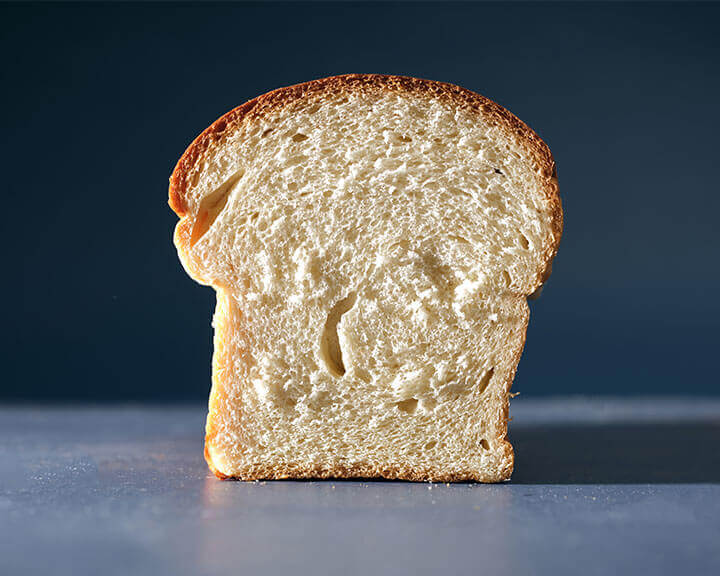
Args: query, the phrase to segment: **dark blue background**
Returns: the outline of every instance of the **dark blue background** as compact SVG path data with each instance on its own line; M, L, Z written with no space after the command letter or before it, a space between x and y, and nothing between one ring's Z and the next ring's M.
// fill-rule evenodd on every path
M1 398L57 400L205 400L210 383L212 290L194 284L183 272L170 239L176 218L167 206L167 180L175 162L195 135L221 114L262 92L284 85L344 72L397 73L453 82L491 97L530 124L549 143L557 162L566 218L565 235L544 297L532 305L531 327L514 389L525 394L718 394L716 363L720 306L714 292L719 283L720 4L465 4L160 4L0 5L0 71L3 306Z

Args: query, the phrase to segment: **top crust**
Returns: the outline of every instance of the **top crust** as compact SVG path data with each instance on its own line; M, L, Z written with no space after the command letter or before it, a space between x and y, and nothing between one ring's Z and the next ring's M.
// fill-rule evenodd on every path
M255 98L223 115L197 137L187 149L178 162L170 178L169 195L169 205L180 218L184 217L188 210L187 195L194 166L203 159L208 150L221 142L226 134L232 133L243 123L262 118L295 101L312 96L358 92L386 91L415 97L445 100L460 108L467 108L480 115L487 124L501 128L505 134L518 142L532 159L536 170L545 184L544 190L552 207L553 219L552 223L553 233L558 243L562 232L563 216L558 192L555 163L548 147L532 129L503 107L479 94L452 84L409 77L373 74L348 74L315 80L275 90ZM546 270L541 277L543 282L550 273L549 264L554 256L554 251L549 256Z

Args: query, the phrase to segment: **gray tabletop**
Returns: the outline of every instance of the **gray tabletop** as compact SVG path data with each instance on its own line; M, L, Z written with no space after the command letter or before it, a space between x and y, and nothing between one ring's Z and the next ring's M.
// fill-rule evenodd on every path
M545 574L680 573L719 574L720 570L720 400L639 399L622 401L573 399L540 401L520 398L513 401L511 435L518 459L513 481L502 485L457 484L453 485L363 481L273 482L246 483L218 481L209 474L202 457L203 407L51 408L0 408L0 574L134 574L460 574Z

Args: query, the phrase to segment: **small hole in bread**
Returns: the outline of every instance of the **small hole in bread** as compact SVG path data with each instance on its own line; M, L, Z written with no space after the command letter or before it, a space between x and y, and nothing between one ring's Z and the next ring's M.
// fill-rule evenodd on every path
M409 414L411 414L415 412L417 408L418 402L417 398L412 398L396 402L396 407L402 412Z
M511 276L507 270L503 270L502 275L506 285L509 287L512 283L512 279Z
M449 235L448 237L453 240L457 242L462 244L471 245L471 242L466 238L462 236L454 235Z
M529 247L530 243L528 239L525 235L521 233L518 238L518 241L521 247L526 251Z
M372 380L372 378L370 374L367 370L361 369L356 369L355 372L355 376L359 379L366 383L370 383Z
M449 190L450 193L455 196L461 196L470 199L474 198L473 197L471 193L463 189L456 187L451 187Z
M320 354L329 372L336 377L340 377L344 375L346 371L338 335L337 328L343 314L347 313L354 305L356 300L356 293L350 293L347 297L337 302L329 312L325 325L322 332L320 344Z
M220 186L201 200L192 230L190 242L192 247L205 235L226 205L231 191L242 175L244 171L240 170L234 174Z
M500 210L503 210L505 206L501 196L497 193L492 192L487 194L486 198L488 202L491 206Z
M291 139L295 142L301 142L308 139L308 136L302 133L297 133L293 135Z
M267 128L262 132L261 137L263 137L263 138L269 135L273 130L273 128Z
M494 374L494 366L485 374L479 383L479 393L482 394L487 388Z
M500 169L496 168L494 168L494 172L495 174L504 175L504 174Z
M437 444L437 442L436 440L432 440L428 442L427 442L424 447L425 450L430 450L434 448Z
M427 412L434 411L438 404L438 402L435 398L431 397L425 397L420 400L420 407Z
M485 450L489 450L490 448L488 441L484 438L480 440L480 444L483 449Z

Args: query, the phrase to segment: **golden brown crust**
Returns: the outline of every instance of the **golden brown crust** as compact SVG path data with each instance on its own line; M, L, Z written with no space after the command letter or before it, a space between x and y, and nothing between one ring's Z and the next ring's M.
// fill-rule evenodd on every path
M207 464L211 472L218 478L224 480L229 479L233 479L233 477L225 475L216 468L214 464L211 456L209 450L209 444L208 435L206 432L206 438L204 448L204 456Z
M544 282L550 274L552 261L556 253L563 227L563 214L558 190L555 163L548 147L529 127L507 110L489 99L456 85L407 77L370 74L351 74L314 80L306 83L277 89L247 102L218 119L192 142L178 162L170 178L169 205L182 219L188 212L188 193L194 182L198 164L210 150L222 142L225 137L238 129L243 123L262 118L300 99L316 96L354 92L388 91L449 101L454 105L479 113L487 124L498 127L508 136L514 138L530 157L543 185L543 189L551 207L553 241L549 243L545 256L546 265L538 274L538 284ZM503 448L496 451L503 465L496 476L478 476L476 470L457 471L451 472L399 465L382 467L367 463L306 466L288 463L280 467L262 464L249 466L237 475L245 480L287 478L326 478L330 477L359 478L377 477L418 481L469 481L495 482L508 479L513 469L514 457L511 445L505 438L507 432L508 406L507 401L497 423ZM190 246L191 219L183 219L176 230L175 241L179 250L186 252ZM214 466L209 448L216 432L209 416L206 437L205 456L211 471L220 478L230 478ZM527 319L526 313L523 332L514 363L516 367L523 349ZM503 386L503 392L508 396L514 376L514 369ZM223 338L220 329L216 335L216 356L218 342ZM199 272L193 270L193 277L201 278Z
M212 143L220 139L225 131L229 128L233 128L240 124L263 96L260 96L243 104L227 113L218 119L199 135L189 146L179 160L170 178L169 195L169 205L179 217L185 216L187 209L185 193L187 192L190 176L197 160L202 156Z
M478 475L476 470L470 469L451 472L444 470L397 465L387 466L377 466L367 463L358 463L353 465L337 464L330 466L297 464L289 463L283 465L282 467L259 463L245 467L242 472L234 476L228 476L218 471L207 456L206 447L206 458L212 472L220 479L230 479L247 481L260 480L303 479L325 479L329 478L362 479L381 478L391 480L403 480L417 482L481 482L492 483L499 482L509 479L512 472L512 456L508 465L497 475Z
M169 193L169 205L182 219L188 212L187 195L196 171L196 164L203 159L207 151L220 144L226 135L235 132L243 123L264 117L298 100L309 97L350 92L370 92L380 90L433 98L448 101L461 108L467 108L481 115L487 124L501 128L506 135L515 138L533 160L535 168L543 183L543 189L551 207L553 242L549 243L545 255L546 266L539 272L535 289L547 280L550 274L552 261L556 254L563 228L563 214L558 188L556 166L549 148L535 132L509 111L493 101L479 94L453 84L409 77L373 74L348 74L315 80L274 90L249 101L220 117L193 141L179 160L170 178ZM190 246L191 221L183 221L178 228L175 239L179 249L187 253ZM196 279L202 279L200 271L192 270Z
M536 133L514 115L498 104L479 94L452 84L409 77L373 74L350 74L319 79L296 85L280 88L255 98L232 110L218 119L192 142L178 162L170 178L169 205L181 218L187 211L186 195L195 163L216 142L221 140L224 134L234 131L243 122L262 117L295 101L312 95L362 91L383 90L439 99L449 100L459 107L471 109L482 115L487 124L501 126L507 134L515 136L534 160L536 170L547 183L546 190L557 206L554 223L558 238L562 227L562 213L557 192L556 167L550 150Z

